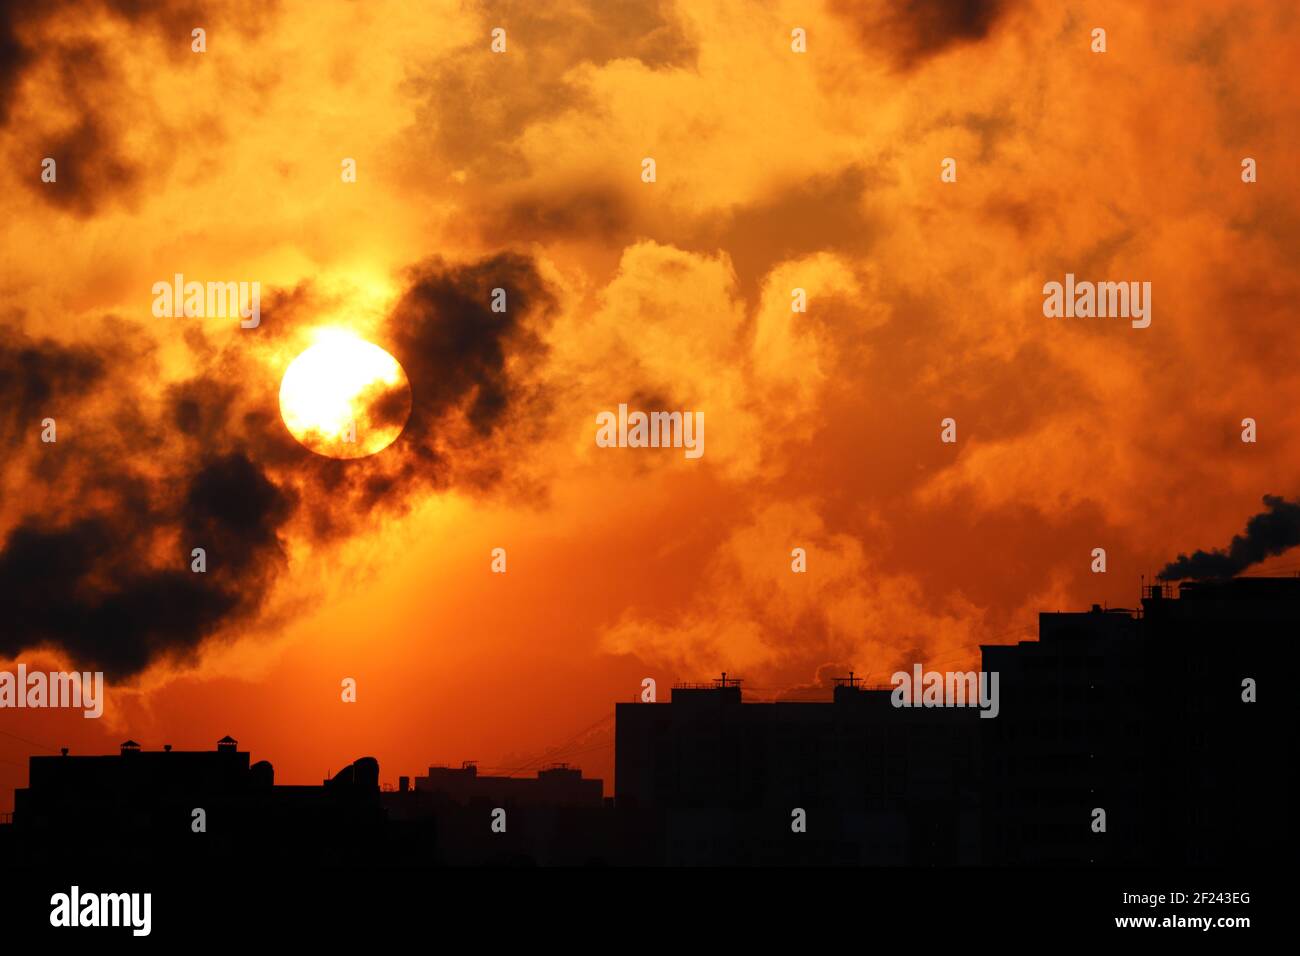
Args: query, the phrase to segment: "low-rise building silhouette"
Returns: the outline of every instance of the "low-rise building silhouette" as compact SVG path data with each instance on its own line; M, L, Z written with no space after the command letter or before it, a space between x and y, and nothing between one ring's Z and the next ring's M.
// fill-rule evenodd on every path
M477 801L485 801L497 806L581 806L596 807L602 805L603 781L584 777L581 770L564 763L556 763L539 770L534 777L480 775L475 761L464 761L461 767L429 766L427 775L414 778L414 792L464 805Z
M575 865L612 862L610 851L621 844L616 833L618 822L603 798L603 782L597 779L584 778L580 769L560 763L542 768L532 776L497 776L479 773L475 761L464 761L460 767L430 766L427 775L400 779L398 789L382 792L381 799L394 833L390 843L408 863L422 865Z
M364 851L364 844L383 821L378 798L378 763L372 758L361 758L318 786L275 786L273 766L264 760L256 763L227 735L210 751L145 750L132 739L121 744L119 755L70 755L66 749L58 756L32 756L29 761L29 784L15 791L13 835L21 850L36 854L60 847L76 847L79 852L100 848L140 860L163 858L191 859L234 858L250 850L293 858L347 858Z

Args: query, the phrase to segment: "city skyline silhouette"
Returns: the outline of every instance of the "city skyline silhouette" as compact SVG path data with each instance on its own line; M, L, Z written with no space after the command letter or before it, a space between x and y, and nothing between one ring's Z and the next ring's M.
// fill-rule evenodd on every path
M776 925L873 946L1070 939L1084 930L1225 932L1262 924L1291 835L1287 698L1300 616L1299 190L1300 14L1276 0L617 0L0 0L0 874L0 930L53 932L59 947L124 937L341 945L437 945L444 925L495 940L502 930L660 947L738 922L771 945Z
M316 786L276 784L271 762L255 762L227 735L210 751L145 750L129 739L115 756L32 756L29 786L16 791L13 820L0 831L0 845L14 862L55 845L92 845L136 859L237 861L244 853L380 865L704 865L823 864L897 866L1222 865L1279 860L1275 829L1284 805L1285 763L1276 759L1278 705L1259 701L1276 685L1267 677L1295 655L1287 639L1300 619L1300 578L1244 578L1149 585L1139 608L1041 613L1037 640L984 646L981 674L998 674L1001 700L995 712L972 700L911 699L895 684L874 687L852 673L836 679L831 700L745 700L742 677L673 686L668 702L616 703L614 793L566 762L554 761L529 777L481 773L474 760L381 784L378 760L361 756Z

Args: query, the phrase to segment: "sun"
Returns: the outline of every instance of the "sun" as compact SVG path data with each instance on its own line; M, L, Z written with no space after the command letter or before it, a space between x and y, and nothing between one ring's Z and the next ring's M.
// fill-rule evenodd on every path
M312 451L328 457L347 459L372 455L390 446L402 432L411 411L411 391L406 374L395 358L383 349L343 329L321 329L315 334L315 341L289 364L282 379L279 398L282 418L293 437Z

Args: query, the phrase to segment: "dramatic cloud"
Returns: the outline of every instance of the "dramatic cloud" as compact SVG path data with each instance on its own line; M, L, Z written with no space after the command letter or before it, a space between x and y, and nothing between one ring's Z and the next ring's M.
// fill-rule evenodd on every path
M414 412L408 435L412 441L430 443L437 425L457 406L477 434L487 434L512 411L512 397L521 376L542 357L541 328L528 324L548 315L555 304L532 262L523 256L499 255L478 264L458 268L436 261L415 269L409 287L396 306L390 326L398 357L414 383ZM500 289L499 310L493 311L494 291Z
M957 45L978 42L986 37L1010 4L1009 0L850 0L832 0L832 9L854 25L865 47L872 50L883 50L905 68L912 68L925 59Z
M0 640L0 654L10 656L44 645L62 650L81 667L103 670L114 679L132 674L159 658L186 658L206 636L257 608L274 567L284 562L277 532L292 510L292 501L246 458L232 455L199 467L177 508L142 497L131 511L126 500L113 509L47 528L26 522L11 531L0 554L0 614L11 623ZM173 523L183 531L182 542L203 542L210 557L208 574L191 573L188 554L178 554L172 568L149 566L147 555L154 549L156 536Z
M886 684L889 674L916 661L943 663L964 659L973 652L979 616L967 602L955 598L927 603L916 580L880 570L853 536L830 531L808 501L765 507L721 543L711 560L694 601L680 617L666 621L652 610L629 610L603 637L603 647L614 653L636 654L647 662L680 673L710 674L724 669L743 676L753 689L771 691L797 684L813 674L829 658L844 662L870 683ZM802 547L804 572L793 573L791 542Z
M19 0L3 0L0 4L0 125L7 123L11 104L15 91L15 87L26 65L33 55L23 44L18 34L19 22L26 4Z
M529 258L508 254L465 266L433 261L411 271L410 284L387 321L389 339L415 385L411 419L392 453L345 462L315 455L290 438L278 418L274 377L252 332L215 351L201 334L190 339L198 374L153 390L151 352L130 352L112 342L150 339L146 329L108 323L98 345L35 340L12 328L0 348L0 423L7 438L25 449L4 465L5 486L27 491L27 508L6 502L9 530L0 549L0 615L12 623L0 638L0 657L46 646L66 652L75 662L124 678L157 661L190 664L203 640L254 617L287 564L287 542L296 535L321 546L357 531L363 517L405 511L417 491L463 484L483 491L507 474L508 426L521 417L521 402L536 411L544 397L529 377L545 354L537 335L554 301ZM273 342L310 327L309 291L270 295ZM492 313L490 303L494 288L505 289L509 311ZM55 419L55 442L35 440L46 417ZM204 549L205 571L191 570L192 548ZM31 494L52 480L43 497Z
M458 26L475 25L467 40L437 59L410 86L426 98L421 107L416 128L410 132L424 145L422 151L450 169L497 181L526 174L530 166L515 142L528 126L573 109L590 108L590 95L572 75L584 64L603 65L615 59L633 59L654 70L690 66L696 52L672 3L667 0L648 0L624 5L614 12L601 0L575 0L541 5L530 0L488 0L463 7ZM506 30L507 54L483 56L494 29Z
M58 179L50 184L38 183L31 186L46 201L81 215L90 215L110 195L129 196L139 178L141 170L122 154L118 143L93 116L85 115L73 127L55 134L43 145L42 151L55 162Z
M93 350L84 346L66 346L49 339L31 340L18 328L0 326L0 395L4 396L0 410L0 432L7 443L18 443L23 433L31 434L30 423L38 420L63 401L82 395L104 377L104 360Z
M221 736L234 709L291 778L316 779L346 745L409 773L428 761L545 752L656 677L661 688L726 668L773 695L853 669L871 678L908 662L973 667L981 644L1032 637L1039 610L1132 605L1139 584L1181 551L1229 539L1266 491L1300 476L1299 295L1300 206L1290 172L1300 114L1300 73L1290 68L1300 23L1284 4L1114 4L1094 10L1052 2L506 2L197 4L92 0L0 6L0 437L0 590L12 619L0 656L52 650L138 677L130 734ZM314 455L289 435L277 410L280 376L320 327L342 327L395 355L410 376L412 411L404 433L380 455L345 462ZM1069 272L1086 280L1151 281L1152 326L1043 316L1041 288ZM705 414L705 453L595 446L595 416L620 404ZM152 316L150 287L180 272L193 281L260 281L262 324ZM1285 502L1233 546L1173 567L1229 573L1287 546ZM361 681L363 706L339 707L341 676ZM41 158L58 155L59 182L40 182ZM188 570L195 546L209 549L206 576ZM193 27L208 29L208 52L189 52ZM1109 52L1091 52L1092 27L1107 28ZM43 418L58 420L58 443L39 441ZM808 573L791 572L792 548L807 548ZM1107 549L1108 573L1090 573L1095 547ZM792 27L807 29L807 52L790 50ZM1241 442L1242 418L1258 422L1258 442ZM1257 160L1258 182L1241 182L1244 157ZM496 548L508 553L508 574L491 572ZM944 418L956 420L957 442L939 440ZM940 179L942 159L956 159L956 182ZM496 26L507 30L507 52L490 48Z
M139 79L124 68L121 50L101 28L104 20L128 32L132 43L169 59L176 68L195 70L201 61L190 54L191 30L201 25L207 32L232 27L247 34L261 22L255 3L222 8L181 0L145 4L134 0L55 0L37 5L0 0L0 125L8 134L7 160L18 173L17 178L37 200L84 219L112 201L134 206L145 178L162 176L174 153L166 146L187 131L167 121L145 101ZM54 179L46 180L33 173L45 159L55 160ZM14 113L19 87L25 83L32 95L20 113Z

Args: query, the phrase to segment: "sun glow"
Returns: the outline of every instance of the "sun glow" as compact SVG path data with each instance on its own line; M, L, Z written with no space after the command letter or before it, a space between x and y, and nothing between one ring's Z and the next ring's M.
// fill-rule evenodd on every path
M297 356L286 369L280 388L280 407L283 420L293 437L317 454L340 458L354 458L374 454L390 445L400 434L411 411L411 391L403 368L390 353L346 330L329 328L317 331L314 343Z

